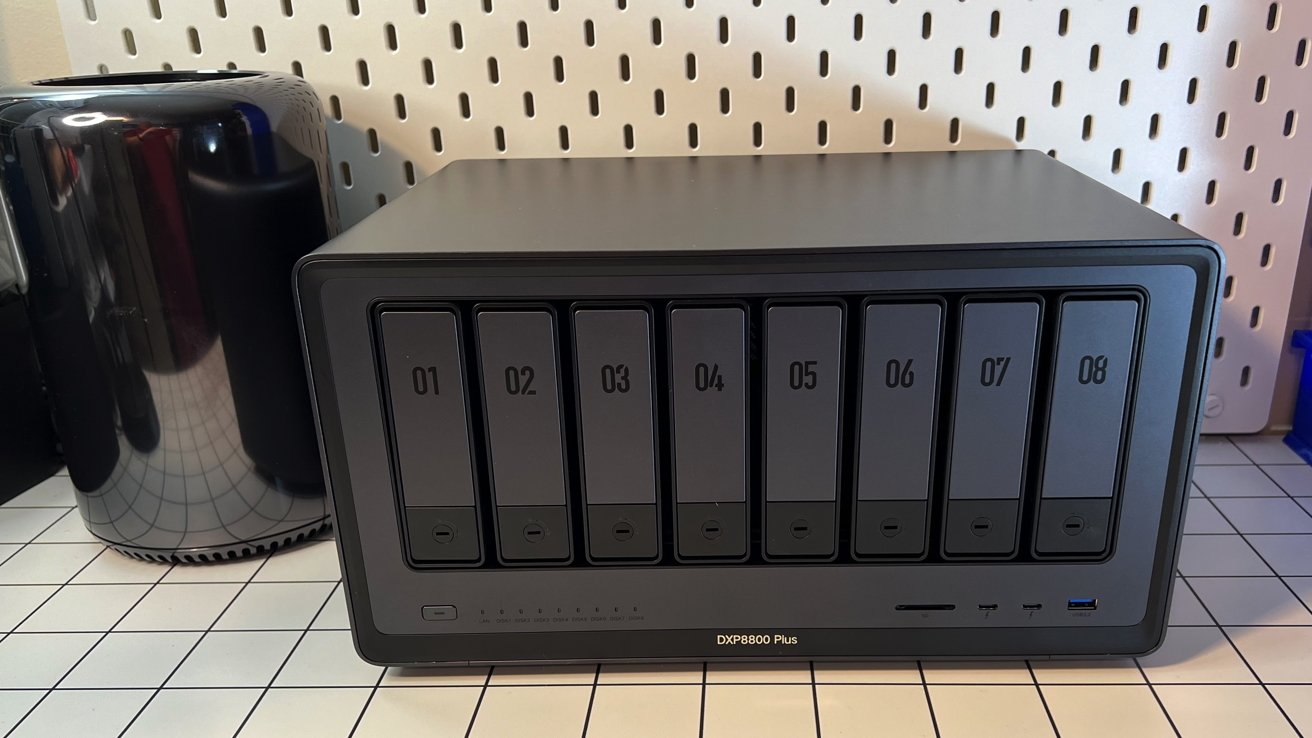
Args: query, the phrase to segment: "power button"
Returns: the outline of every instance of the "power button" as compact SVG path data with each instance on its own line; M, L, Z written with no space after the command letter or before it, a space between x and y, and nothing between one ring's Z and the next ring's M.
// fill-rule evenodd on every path
M457 611L455 606L451 605L438 605L436 606L423 606L421 612L423 619L431 621L442 621L455 620L457 617Z

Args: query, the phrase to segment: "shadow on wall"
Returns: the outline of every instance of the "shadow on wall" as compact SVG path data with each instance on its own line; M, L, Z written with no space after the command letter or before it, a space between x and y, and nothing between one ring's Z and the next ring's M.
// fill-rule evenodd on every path
M885 83L900 62L882 46L873 46L869 56L855 64L850 52L840 60L822 56L822 69L816 74L817 58L809 46L778 45L774 32L746 24L734 44L770 49L770 76L764 83L761 54L744 56L739 45L732 51L737 61L752 61L754 79L739 80L741 70L726 72L722 88L711 54L638 69L621 63L618 74L599 80L596 71L569 72L571 84L509 83L511 60L502 61L492 89L453 90L437 82L478 77L496 60L475 54L445 59L446 64L475 65L455 72L425 58L431 89L406 96L378 83L384 72L358 59L355 78L317 75L312 64L302 70L321 93L328 118L336 181L345 227L353 224L452 160L470 158L568 157L820 153L1017 148L1010 136L953 118L945 104L930 105L928 84L907 92ZM681 35L704 35L703 19L672 17L663 26L667 42ZM835 94L835 79L857 80L848 94ZM786 86L773 82L793 69L807 70ZM445 41L428 39L428 46L438 47ZM1033 85L1046 88L1047 82L1036 78Z

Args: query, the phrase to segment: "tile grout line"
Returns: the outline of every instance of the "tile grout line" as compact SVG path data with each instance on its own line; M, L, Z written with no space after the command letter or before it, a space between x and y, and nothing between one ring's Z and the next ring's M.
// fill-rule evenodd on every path
M106 631L102 632L100 636L51 687L41 697L14 726L14 731L53 693L57 690L59 686L102 643L113 630L114 626L123 621L128 615L158 584L158 580L148 587L138 598ZM106 546L101 553L93 557L71 577L70 581L101 557L108 553L115 556L122 555ZM62 585L51 595L51 599L64 589ZM159 579L167 575L167 571L172 569L172 564ZM36 609L28 617L35 614Z
M330 591L313 616L310 617L306 627L300 631L300 635L278 668L264 687L260 695L256 700L251 709L238 727L237 733L241 732L262 703L265 698L282 672L295 654L309 632L309 627L319 616L327 606L335 589ZM252 582L258 573L276 552L271 552L265 560L252 576Z
M702 668L702 674L700 700L698 734L699 738L704 738L705 724L705 716L707 685L708 663L703 661Z
M4 641L11 635L38 610L43 607L70 582L104 553L103 549L100 554L94 556L76 572L65 583L56 585L56 589L26 616L16 623L8 632L0 633L0 642ZM77 508L68 508L65 514L58 517L34 536L33 540L46 532L73 511ZM2 566L25 549L33 542L29 541L20 545L9 555L0 560L0 566ZM48 584L0 584L0 588L8 586L53 586Z
M921 685L927 704L932 725L936 738L941 738L941 732L939 728L930 690L924 672L923 662L918 660L916 663Z
M1056 738L1060 738L1061 734L1054 719L1041 687L1038 682L1032 664L1029 660L1025 660L1025 665L1031 679L1031 682L1037 693L1046 716Z
M815 662L810 660L809 665L813 711L813 715L815 723L815 730L816 738L821 738L821 727L820 710L818 702L818 690L816 682Z
M5 734L5 738L12 735L19 727L46 698L54 689L62 679L74 670L84 657L99 644L99 640L97 643L92 645L64 674L56 683L49 688L46 688L42 695ZM30 618L62 590L63 585L59 585L42 603L14 626L15 630ZM92 557L67 579L70 581L77 576L94 562L100 555L109 550L106 546L100 554ZM0 643L3 643L15 631L12 631L0 638ZM25 548L28 544L24 544L14 555Z
M1169 725L1177 738L1181 738L1181 734L1172 717L1162 701L1154 685L1147 675L1145 671L1136 657L1133 661L1144 682L1150 690L1151 694L1167 720Z
M360 725L371 706L373 700L377 694L382 681L388 672L388 667L381 667L378 677L351 729L348 734L348 738L353 738L359 729ZM333 593L337 592L336 588ZM332 594L330 592L330 600Z
M1244 457L1248 459L1250 463L1260 469L1262 465L1238 443L1234 442L1228 434L1226 438ZM1295 466L1308 463L1300 458L1297 462L1279 463L1280 462L1267 464L1274 466ZM1285 448L1294 453L1293 451L1286 446ZM1283 436L1281 440L1283 446ZM1263 434L1255 434L1259 436Z
M465 738L470 738L479 713L480 708L489 686L491 677L496 667L493 666L488 668L479 696L469 720L468 726L464 734Z
M213 621L206 627L202 634L182 658L173 668L129 722L125 729L125 733L140 718L182 666L192 655L206 636L213 632L212 628L232 606L245 590L259 571L267 563L268 554L247 580L241 583L241 586L229 601L215 617ZM217 582L214 584L229 584L229 582ZM167 576L161 577L161 582ZM169 571L173 570L172 566Z
M18 542L18 548L8 555L0 559L0 566L2 566L28 546L34 543L36 539L43 535L67 516L75 511L76 507L71 507L66 510L64 514L57 517L29 540L25 542ZM34 509L56 509L54 508L31 508ZM86 545L93 542L82 542L82 545ZM1 509L11 509L9 508L0 508ZM6 545L15 545L13 544L3 544ZM91 559L93 560L99 556L98 556Z
M1135 658L1133 661L1163 712L1176 735L1181 736L1180 730L1176 727L1175 722L1156 689L1156 685L1148 675L1139 658ZM1220 628L1215 617L1197 595L1193 588L1188 585L1186 579L1181 575L1178 582L1173 585L1177 588L1181 586L1186 588L1204 610L1205 615L1213 622L1211 626L1186 626L1190 627L1211 627ZM1168 610L1167 634L1171 627L1182 627L1180 626L1170 626L1169 621L1170 614Z
M1220 626L1215 616L1207 605L1192 587L1186 577L1183 582L1213 621L1218 623L1217 629L1223 636L1244 665L1252 675L1273 704L1298 736L1302 736L1301 732L1272 693L1267 685L1249 662L1247 658L1234 642L1230 634L1224 626Z
M581 733L579 738L586 738L590 722L591 714L595 700L601 667L600 663L595 666L592 685Z
M1259 560L1267 567L1293 597L1295 601L1299 603L1312 615L1312 607L1308 603L1304 602L1302 598L1276 569L1258 549L1250 542L1245 534L1241 532L1239 528L1221 508L1214 505L1219 515L1230 525L1236 530L1234 535L1238 535ZM1216 624L1220 627L1226 627L1220 625L1219 620ZM1191 585L1189 590L1194 591ZM1311 513L1308 517L1312 517ZM1308 511L1304 510L1305 514ZM1197 596L1196 592L1193 593Z
M0 587L17 586L56 586L56 590L49 597L53 597L65 588L71 580L77 577L103 554L112 550L102 544L102 551L93 556L75 572L64 583L54 583L50 582L40 583L8 584L0 585ZM10 634L14 633L24 623L38 610L46 604L51 598L47 598L34 610L16 624ZM25 549L29 544L24 544L14 555ZM88 632L102 632L100 631L84 631Z

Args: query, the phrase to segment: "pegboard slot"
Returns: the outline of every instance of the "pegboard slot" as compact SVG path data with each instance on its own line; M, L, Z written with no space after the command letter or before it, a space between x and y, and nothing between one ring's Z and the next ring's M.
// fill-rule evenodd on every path
M482 157L723 154L1029 147L1043 150L1223 244L1231 271L1219 335L1243 333L1213 368L1211 388L1225 410L1205 423L1207 431L1255 431L1266 422L1312 183L1312 147L1300 139L1299 116L1312 106L1312 81L1307 77L1312 3L1264 0L1245 12L1212 0L1170 10L1137 0L1037 3L1026 0L778 3L594 3L398 0L394 3L290 0L263 3L59 0L71 59L77 73L186 69L199 66L290 71L314 83L323 101L335 164L333 172L345 223L351 225L453 159ZM1249 384L1239 396L1241 367L1250 367ZM1249 327L1253 307L1260 307L1260 325Z

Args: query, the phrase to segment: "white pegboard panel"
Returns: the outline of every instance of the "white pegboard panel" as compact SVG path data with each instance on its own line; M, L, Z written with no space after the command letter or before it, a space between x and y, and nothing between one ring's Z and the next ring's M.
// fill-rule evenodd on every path
M1312 183L1312 148L1304 131L1312 114L1312 3L1305 0L1102 0L1095 2L1034 0L562 0L59 0L73 68L78 72L230 67L295 71L314 83L326 102L342 214L348 226L452 159L478 157L645 155L1003 148L1039 148L1225 245L1229 273L1205 431L1251 433L1267 423Z

